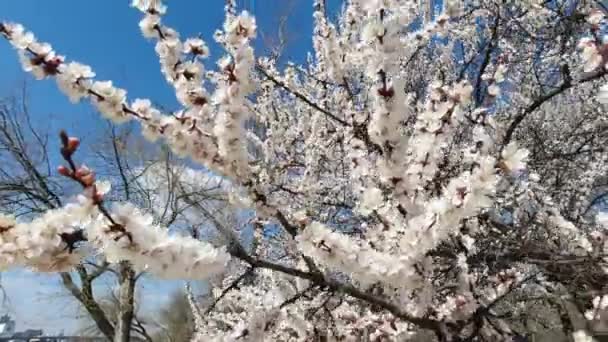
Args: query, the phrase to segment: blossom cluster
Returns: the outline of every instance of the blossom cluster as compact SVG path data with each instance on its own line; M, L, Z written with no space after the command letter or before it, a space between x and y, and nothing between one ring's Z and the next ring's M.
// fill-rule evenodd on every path
M418 277L413 267L404 260L400 260L399 256L394 256L381 253L367 246L355 243L345 235L332 231L320 223L315 222L306 227L305 231L297 237L298 246L304 254L311 256L321 264L346 273L364 285L371 285L377 282L385 282L397 287L406 286L415 281Z
M112 222L100 217L92 223L87 231L89 239L93 245L102 251L109 262L129 261L137 270L148 272L162 278L175 279L206 279L223 271L230 257L224 249L214 247L208 243L188 237L168 234L167 230L154 225L152 216L143 214L131 204L117 204L111 211Z
M395 339L408 337L413 335L409 324L394 320L389 314L368 309L358 312L357 304L350 300L333 300L312 289L307 282L299 282L293 278L266 271L258 271L256 284L240 285L240 290L227 292L221 298L222 290L214 289L212 295L216 302L214 310L203 315L195 316L195 320L199 322L195 328L196 332L192 341L257 341L265 339L303 341L309 340L315 337L314 330L321 332L326 336L338 340L369 333L379 339ZM309 312L320 309L326 314L331 307L331 321L310 321ZM298 305L284 305L302 294L312 297L312 301L301 298L297 301ZM228 276L222 283L227 286L236 279Z
M16 266L26 267L41 272L48 272L67 271L79 264L86 255L81 249L77 249L75 244L79 242L79 233L80 227L90 221L95 212L95 207L90 199L80 195L74 203L68 204L61 208L48 211L42 215L30 221L18 221L13 217L0 213L0 264L3 269Z
M100 250L109 262L129 261L137 268L160 277L172 279L204 279L222 272L230 258L226 251L196 239L169 234L166 230L152 224L152 216L144 215L131 204L118 204L111 214L114 222L110 222L98 209L94 201L87 196L79 195L74 203L70 203L61 208L49 211L29 222L19 222L12 217L3 214L0 218L2 244L0 254L1 265L4 269L16 266L26 267L41 272L68 271L79 264L93 250Z
M214 98L219 107L213 132L218 139L218 152L230 166L231 173L240 178L247 178L249 171L245 123L248 118L248 110L246 106L246 96L253 90L250 78L255 62L253 49L250 45L250 40L256 36L256 22L246 11L239 16L234 18L228 17L224 27L225 34L221 39L231 56L222 59L217 63L224 75L220 80Z
M161 277L174 278L206 279L223 271L231 256L222 248L217 248L207 243L193 238L169 234L167 230L154 225L152 216L143 214L131 204L119 204L109 213L104 206L104 197L110 190L110 182L100 182L96 180L95 172L84 165L77 165L73 158L80 144L79 140L62 132L60 136L62 141L61 154L69 166L59 166L58 173L79 183L84 190L82 194L77 196L75 201L57 209L50 210L29 222L17 222L12 216L0 215L0 232L1 236L0 257L2 267L23 266L44 272L67 271L76 266L95 249L103 252L107 260L111 262L127 261L141 271L146 271Z

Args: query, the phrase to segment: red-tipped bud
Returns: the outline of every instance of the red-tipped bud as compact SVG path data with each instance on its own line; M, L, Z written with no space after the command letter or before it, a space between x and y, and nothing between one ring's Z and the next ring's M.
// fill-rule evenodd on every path
M68 150L72 151L70 152L75 152L79 146L80 142L78 138L74 137L70 137L68 140L67 145Z
M62 165L57 168L58 173L64 176L69 177L71 176L72 172L66 167Z

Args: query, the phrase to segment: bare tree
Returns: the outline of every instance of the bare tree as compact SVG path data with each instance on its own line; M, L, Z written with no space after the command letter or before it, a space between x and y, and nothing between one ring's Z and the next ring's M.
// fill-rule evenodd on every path
M188 299L187 294L182 290L177 290L172 293L169 301L166 306L161 308L155 322L160 328L154 337L155 341L167 341L172 342L189 341L193 335L194 331L194 319Z
M274 59L279 60L283 57L285 52L288 48L289 43L297 33L289 29L289 19L293 17L294 12L294 8L300 0L288 0L278 3L272 16L277 19L272 21L273 28L267 32L261 31L260 34L264 47L267 50L269 57Z
M131 337L147 341L153 341L149 331L154 325L150 318L141 312L141 306L137 304L142 302L141 292L134 301L134 314L131 329L129 333ZM97 299L97 301L103 309L111 323L116 326L121 318L121 298L118 296L117 289L110 289ZM85 335L91 335L95 336L101 334L99 327L89 314L84 310L81 320L79 332Z

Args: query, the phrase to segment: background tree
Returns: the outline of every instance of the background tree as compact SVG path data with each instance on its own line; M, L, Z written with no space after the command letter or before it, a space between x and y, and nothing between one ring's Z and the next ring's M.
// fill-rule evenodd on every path
M158 314L157 323L160 328L155 339L157 341L168 341L172 342L183 341L188 341L192 338L194 330L194 320L190 304L187 293L183 289L174 291L171 295L171 298L165 307L161 308Z

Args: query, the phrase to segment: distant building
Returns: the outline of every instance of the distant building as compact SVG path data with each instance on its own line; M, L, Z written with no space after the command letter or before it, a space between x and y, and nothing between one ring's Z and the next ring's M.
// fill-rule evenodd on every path
M6 314L1 317L0 318L0 337L9 337L13 335L14 334L16 325L14 320L12 320L10 316Z
M99 337L73 336L64 336L62 332L59 336L45 336L43 330L39 329L28 329L24 331L15 332L16 322L7 314L0 317L0 342L107 342L107 338ZM134 341L138 341L136 338Z
M24 336L19 333L11 337L0 337L0 342L107 342L107 339L100 337L94 337L72 336L45 336L41 335L37 336Z
M31 340L34 338L39 337L43 335L43 330L39 329L28 329L22 332L18 332L13 334L12 338L17 339Z

